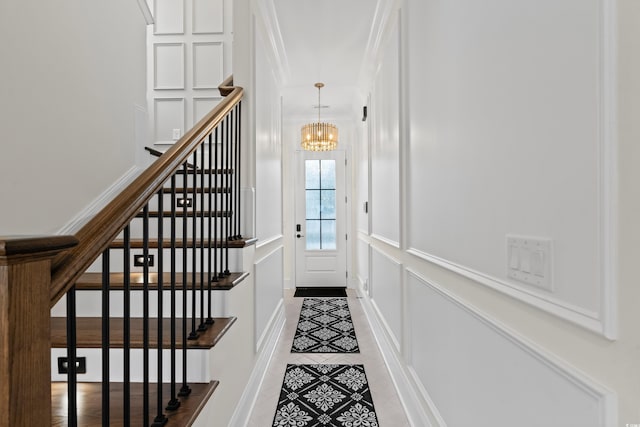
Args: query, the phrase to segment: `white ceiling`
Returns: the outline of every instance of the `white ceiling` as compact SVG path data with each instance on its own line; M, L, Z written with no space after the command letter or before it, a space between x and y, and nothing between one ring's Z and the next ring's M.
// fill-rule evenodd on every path
M321 109L322 118L337 119L351 114L354 109L354 100L358 92L360 74L367 59L367 51L378 0L273 0L284 51L289 73L285 78L284 97L284 113L289 116L307 116L311 119L317 115L317 89L313 86L318 81L326 84L322 91L322 104L330 107Z

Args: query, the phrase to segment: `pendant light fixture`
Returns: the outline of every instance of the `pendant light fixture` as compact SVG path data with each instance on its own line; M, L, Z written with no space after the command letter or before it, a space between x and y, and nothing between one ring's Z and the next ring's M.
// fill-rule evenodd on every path
M328 151L337 149L338 137L338 130L336 126L332 124L324 122L321 122L320 117L321 103L320 105L320 93L321 89L325 85L322 83L316 83L315 86L318 90L318 122L305 124L301 130L301 145L304 150L311 151Z

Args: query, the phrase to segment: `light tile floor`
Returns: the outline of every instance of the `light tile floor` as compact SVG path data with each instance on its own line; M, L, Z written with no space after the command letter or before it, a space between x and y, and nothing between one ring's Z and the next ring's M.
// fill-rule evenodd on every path
M257 401L249 420L248 427L263 427L272 426L273 421L285 371L287 364L318 364L322 363L339 364L360 364L364 365L380 427L402 427L410 425L397 395L386 366L371 331L359 299L353 290L348 290L348 302L360 350L360 353L342 354L311 354L291 353L291 347L301 309L303 298L293 298L293 291L286 291L284 299L286 322L266 374L265 380L259 393Z

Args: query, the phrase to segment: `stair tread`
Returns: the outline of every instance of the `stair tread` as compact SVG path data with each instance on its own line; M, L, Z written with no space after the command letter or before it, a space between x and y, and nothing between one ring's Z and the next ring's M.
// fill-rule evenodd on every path
M255 244L258 239L252 238L242 238L244 239L228 240L229 247L234 249L241 248ZM130 248L135 249L139 249L143 248L143 239L130 239ZM111 243L110 248L115 249L120 249L124 247L124 239L116 239ZM158 248L158 239L149 239L149 248L153 249ZM166 237L163 240L163 248L171 248L171 239ZM176 239L176 248L182 248L183 246L181 237L180 239ZM187 241L186 247L189 248L193 247L194 240L190 238ZM216 240L218 249L227 242L226 240ZM198 248L201 246L201 240L196 238L195 243ZM208 247L208 241L206 238L202 243L206 249ZM215 243L212 239L212 245Z
M90 272L82 274L76 283L76 290L101 290L102 286L102 272L92 273ZM229 290L236 286L246 278L249 273L233 273L217 282L211 282L212 290ZM124 287L124 273L119 272L109 273L110 285L110 290L122 290ZM143 290L144 273L130 273L130 289L135 290ZM150 290L157 289L158 279L158 273L149 273L148 277ZM162 274L163 282L163 290L171 290L171 273L167 272ZM176 274L176 289L182 290L182 283L183 273L180 272ZM192 273L190 271L187 275L187 286L189 290L192 285ZM199 288L200 284L200 273L196 271L196 287ZM204 288L208 290L208 283L205 278Z
M236 320L236 316L226 318L214 318L214 322L204 331L200 332L197 339L187 341L187 349L209 349L215 346ZM76 328L78 348L102 348L102 337L101 333L102 317L78 317ZM51 348L66 348L66 317L51 317ZM123 333L124 325L124 318L110 318L110 342L111 348L122 348L124 343ZM143 348L143 318L130 318L130 336L131 348ZM149 346L153 348L157 347L157 318L149 319ZM170 348L171 344L170 319L163 319L163 348ZM183 319L176 319L176 334L177 348L182 348L182 331ZM191 319L187 319L187 335L191 328ZM199 317L195 325L199 326Z
M218 380L207 383L190 383L191 393L186 397L180 397L181 405L176 411L163 410L169 421L166 427L192 425L219 384ZM78 383L77 387L78 395L78 401L83 403L78 406L78 425L85 427L102 427L101 406L102 387L101 383ZM67 411L67 384L63 382L52 382L52 426L59 427L68 426ZM110 426L123 426L123 396L124 384L111 382L110 387ZM143 395L143 383L131 383L130 393L131 421L130 425L144 425L141 412ZM156 384L152 384L149 391L150 410L149 419L151 424L156 413L157 395ZM169 400L170 384L163 384L163 397L165 401ZM182 384L177 384L178 390Z

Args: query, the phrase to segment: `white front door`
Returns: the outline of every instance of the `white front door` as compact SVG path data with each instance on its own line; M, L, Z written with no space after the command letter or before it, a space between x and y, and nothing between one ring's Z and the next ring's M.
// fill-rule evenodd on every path
M346 286L346 243L345 152L338 150L326 152L297 151L297 177L295 186L296 214L296 286Z

